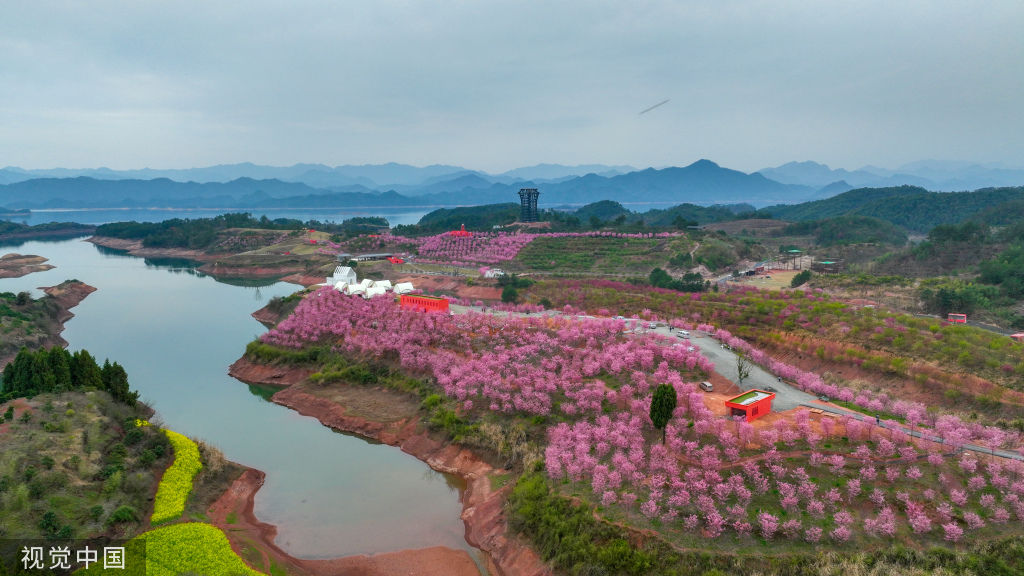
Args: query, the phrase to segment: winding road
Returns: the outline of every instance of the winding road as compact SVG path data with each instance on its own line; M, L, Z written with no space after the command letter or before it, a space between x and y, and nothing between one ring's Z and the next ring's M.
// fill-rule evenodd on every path
M676 330L670 331L666 325L655 328L646 329L645 333L653 333L675 339L682 343L690 343L696 347L715 364L715 371L738 386L742 392L755 389L774 391L776 395L772 409L779 411L791 410L800 406L818 409L842 416L849 416L872 424L876 418L820 401L817 397L801 390L772 375L756 364L749 363L750 375L740 384L737 372L737 354L730 349L723 348L719 342L706 333L692 330L690 339L678 338ZM1024 461L1024 454L1002 450L992 450L988 448L971 444L965 444L958 448L962 451L971 451L1009 459ZM891 420L882 421L881 427L900 430L912 436L941 444L945 443L942 438L916 429L912 430ZM479 307L467 307L452 305L450 309L458 315L471 310L482 312ZM491 312L497 316L528 316L531 314L499 312ZM546 311L546 315L561 315L555 311ZM581 320L589 317L579 316Z

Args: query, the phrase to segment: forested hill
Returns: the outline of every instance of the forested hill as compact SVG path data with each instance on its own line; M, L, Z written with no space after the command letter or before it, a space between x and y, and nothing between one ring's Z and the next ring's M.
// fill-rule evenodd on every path
M831 217L854 214L874 217L903 227L909 230L924 233L938 225L958 223L971 218L980 212L992 209L1005 203L1024 200L1024 187L983 189L972 192L947 193L926 191L922 188L911 186L871 189L867 188L852 190L828 199L792 205L773 206L765 209L777 218L788 220L815 220Z

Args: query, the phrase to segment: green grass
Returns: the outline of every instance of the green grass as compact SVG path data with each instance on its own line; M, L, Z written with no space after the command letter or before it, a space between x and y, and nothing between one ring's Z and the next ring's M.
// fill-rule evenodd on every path
M876 415L882 419L893 420L905 424L905 418L888 412L880 411L874 411L864 408L852 403L834 399L830 399L831 402L835 404L859 413L874 417Z
M36 396L32 402L38 405L53 405L55 410L38 409L27 423L20 419L27 410L16 409L0 440L0 539L38 539L47 534L39 524L47 512L56 514L57 529L69 528L76 539L92 538L104 534L132 531L150 505L148 501L156 484L155 475L168 464L170 447L165 436L154 429L141 429L127 441L122 429L126 420L137 416L135 409L113 401L107 393L95 391ZM6 412L10 404L0 404L0 416Z
M651 239L598 237L545 238L536 239L521 250L515 261L528 269L544 271L599 272L638 271L648 272L655 267L664 266L675 252L660 249L662 244L669 244L663 240Z
M739 396L731 399L730 402L741 403L748 399L752 398L758 394L756 391L751 391Z

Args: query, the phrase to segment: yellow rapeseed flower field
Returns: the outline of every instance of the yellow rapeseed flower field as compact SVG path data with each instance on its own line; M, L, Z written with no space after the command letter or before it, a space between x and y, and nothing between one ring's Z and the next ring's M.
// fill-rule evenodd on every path
M188 496L192 489L193 479L202 467L198 446L191 440L185 436L170 430L164 430L174 448L175 456L175 461L166 471L159 485L155 499L154 510L151 522L155 524L178 518L182 515Z

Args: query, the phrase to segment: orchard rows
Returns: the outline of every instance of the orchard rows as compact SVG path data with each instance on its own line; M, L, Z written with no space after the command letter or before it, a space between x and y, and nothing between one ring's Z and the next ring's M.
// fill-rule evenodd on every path
M968 424L948 415L932 420L922 405L827 384L815 375L778 362L732 334L707 324L699 326L733 347L746 350L752 360L810 392L824 394L903 416L911 427L925 425L946 440L945 446L918 441L899 429L885 429L849 417L816 419L802 408L765 426L766 419L756 426L713 414L695 383L715 368L705 356L652 334L624 334L628 321L608 319L578 320L573 317L499 317L473 312L457 316L411 312L385 299L350 298L326 287L308 295L289 318L260 338L267 344L296 348L321 342L347 354L393 361L411 373L432 377L468 413L487 411L526 416L544 416L549 425L544 460L549 477L572 486L611 514L628 514L675 531L711 538L727 535L808 542L907 537L955 542L971 532L991 531L1024 518L1024 463L996 458L983 463L971 455L954 456L953 449L968 441L1004 447L1020 440L996 428ZM678 403L663 445L648 416L653 389L664 382L675 388ZM688 318L672 320L677 327L692 328Z

